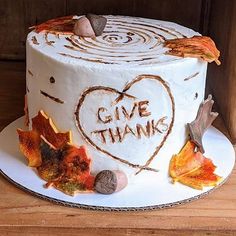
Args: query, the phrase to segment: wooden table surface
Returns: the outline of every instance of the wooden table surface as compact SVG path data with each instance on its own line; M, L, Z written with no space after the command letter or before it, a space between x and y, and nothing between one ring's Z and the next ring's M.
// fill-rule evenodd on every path
M37 235L101 235L105 236L110 235L183 235L236 235L236 168L226 183L212 193L199 200L183 205L169 209L140 212L103 212L88 210L84 210L57 205L46 200L42 200L19 189L0 176L0 235ZM9 123L23 114L23 99L25 88L25 64L22 62L0 62L0 131ZM220 119L214 124L224 132L226 132Z

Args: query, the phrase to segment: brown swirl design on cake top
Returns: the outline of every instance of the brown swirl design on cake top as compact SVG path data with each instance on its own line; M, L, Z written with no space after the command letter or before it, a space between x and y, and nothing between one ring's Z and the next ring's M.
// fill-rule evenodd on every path
M45 43L49 45L52 41L56 49L56 54L65 57L97 63L110 64L127 64L131 63L136 65L151 64L157 63L163 61L163 56L165 61L179 60L174 57L165 55L166 50L163 46L163 42L167 39L171 39L187 37L188 36L179 31L181 31L185 31L181 29L177 30L173 28L162 25L160 21L151 20L140 18L116 16L107 16L107 24L102 35L97 37L92 38L82 37L74 35L60 35L60 39L58 36L52 34L44 36Z
M48 38L48 32L46 32L44 36L46 43L50 46L54 46L52 45L56 42L54 41L49 41Z
M36 37L37 36L33 36L31 40L32 40L33 44L38 45L39 45L39 43Z

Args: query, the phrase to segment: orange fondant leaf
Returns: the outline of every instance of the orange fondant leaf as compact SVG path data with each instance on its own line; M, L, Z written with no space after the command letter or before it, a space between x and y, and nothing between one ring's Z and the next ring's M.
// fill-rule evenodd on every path
M173 55L181 57L191 57L200 58L208 62L212 62L215 61L217 65L221 64L219 60L220 53L216 46L214 42L210 37L204 36L194 36L190 38L184 38L167 40L164 42L164 46L170 48L170 50L166 53Z
M170 163L169 169L169 173L173 180L173 182L179 182L193 188L197 189L201 189L205 186L215 186L222 178L218 176L214 172L216 168L211 160L203 156L202 152L195 152L195 145L192 141L188 141L180 152L179 154L173 156Z
M61 168L64 169L65 175L67 178L76 180L80 182L81 184L85 186L85 188L91 190L93 187L93 178L90 174L90 166L91 160L88 156L88 155L84 146L82 146L78 148L72 145L68 145L64 147L64 152L63 150L64 155L62 163L63 167Z
M32 131L23 131L19 129L17 131L19 135L20 145L20 149L29 161L29 166L33 167L37 167L38 173L41 178L48 182L45 186L53 186L66 194L73 195L77 192L84 191L93 191L94 177L90 173L90 166L91 160L88 155L84 146L80 147L73 146L71 143L71 137L70 132L63 133L59 133L56 128L51 119L47 117L43 111L40 111L37 116L32 119Z
M52 32L53 33L57 33L72 34L74 25L76 21L77 20L73 19L73 16L64 16L66 17L62 17L54 19L49 20L41 24L34 26L36 32L38 33L42 31Z
M38 168L37 167L39 176L46 181L54 181L61 177L62 172L59 167L61 159L61 150L58 150L42 136L41 135L40 150L42 161L42 163Z
M49 143L44 139L42 139L41 147L42 159L42 165L38 168L38 172L41 177L48 182L45 186L53 186L59 190L67 194L72 195L78 192L84 191L88 191L93 190L94 181L94 177L90 173L90 163L91 161L87 154L85 147L77 147L70 144L65 145L62 149L56 149Z
M54 147L59 148L65 145L66 143L71 142L71 133L69 132L63 133L59 133L55 126L50 118L48 118L46 114L42 111L39 111L37 116L32 119L32 129L37 132L41 135L53 145Z
M59 148L64 146L65 145L69 142L71 142L71 136L70 132L63 133L59 133L56 128L52 121L47 117L43 111L40 111L37 116L32 119L32 130L30 131L24 131L20 129L17 130L19 137L20 145L20 149L21 151L26 157L29 161L29 166L34 167L40 166L41 162L41 155L40 150L41 136L45 137L55 148Z
M33 131L24 131L20 129L17 129L17 131L19 136L20 148L21 151L28 160L28 165L32 167L36 167L40 166L42 162L41 158L41 154L39 149L40 141L40 137L37 132Z

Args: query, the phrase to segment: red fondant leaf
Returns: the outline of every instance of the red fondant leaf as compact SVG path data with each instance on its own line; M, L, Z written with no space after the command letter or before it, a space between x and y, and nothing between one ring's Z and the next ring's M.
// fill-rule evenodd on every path
M41 165L37 168L39 176L46 181L55 181L59 179L62 174L62 170L60 168L61 154L62 156L61 150L58 150L42 136L41 135L40 150L42 161Z
M62 164L63 165L62 169L64 169L65 175L66 177L70 179L74 179L78 181L82 184L85 185L86 189L92 190L94 178L90 175L90 166L91 160L88 156L88 155L84 146L82 146L78 148L74 146L68 144L68 145L64 147L63 153L64 153Z
M37 132L33 131L24 131L20 129L17 129L17 130L19 137L20 146L20 150L23 154L28 160L28 165L32 167L36 167L40 166L42 162L41 157L40 148L39 150L40 141L40 137Z
M73 32L74 25L76 21L77 20L73 19L73 16L64 16L66 17L62 17L54 19L49 20L45 22L34 27L36 32L38 33L44 31L45 31L53 33L57 33L72 34Z
M201 190L205 186L215 186L222 178L218 176L214 172L216 168L211 160L203 156L202 152L194 152L195 146L194 142L188 141L180 152L179 154L173 156L170 163L169 169L169 173L173 180L173 182L179 182L193 188Z
M70 132L62 133L58 132L57 128L56 127L53 123L51 119L47 117L47 116L43 111L39 111L38 115L32 119L32 129L38 133L40 135L41 135L47 140L55 147L58 148L63 147L66 143L71 142L71 134Z
M216 46L214 42L210 37L202 36L194 36L190 38L186 38L167 40L164 42L164 46L170 48L170 50L166 53L173 55L181 57L193 57L200 58L208 62L212 62L215 61L217 65L221 64L219 60L220 53Z
M43 111L40 111L37 116L32 119L32 131L23 131L19 129L18 130L20 145L20 149L29 161L29 166L33 167L37 167L38 173L41 178L48 182L45 186L53 186L66 194L73 195L77 192L84 191L93 191L94 177L90 173L90 166L91 160L88 155L84 146L78 147L71 145L71 137L70 132L63 133L59 133L50 118L47 117Z
M40 136L42 136L49 140L51 144L57 148L59 148L63 146L69 142L71 142L71 136L70 132L63 133L59 133L56 128L52 121L47 117L43 111L40 111L37 116L32 119L32 131L23 131L19 129L17 130L19 137L20 145L20 149L21 151L26 157L29 161L29 166L34 167L36 167L40 165L41 161L41 156L39 148L40 148L41 139Z
M62 149L56 149L49 143L45 140L42 140L41 148L42 158L42 165L38 169L39 175L45 180L49 182L46 185L47 187L52 186L65 193L70 195L74 195L78 192L85 191L89 191L93 190L94 182L94 177L90 173L90 164L91 160L88 156L85 147L77 147L70 144L65 145Z

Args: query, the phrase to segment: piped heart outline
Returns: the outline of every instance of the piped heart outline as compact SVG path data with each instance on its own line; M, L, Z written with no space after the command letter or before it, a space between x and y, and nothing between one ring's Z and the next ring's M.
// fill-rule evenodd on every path
M160 150L163 146L164 144L171 132L173 127L175 116L175 105L174 98L168 85L160 76L148 74L143 74L138 76L130 82L126 84L126 85L122 91L118 91L117 89L109 87L103 86L94 86L87 89L83 92L80 98L74 114L75 114L75 117L76 125L79 131L86 141L91 145L97 150L109 156L114 159L123 163L131 167L139 169L137 173L136 174L140 173L143 170L156 171L158 170L150 167L148 167ZM170 124L167 132L161 142L158 146L156 146L155 150L152 155L148 158L147 162L143 165L135 164L121 158L112 154L111 153L95 144L85 132L82 127L79 117L80 117L80 110L87 95L97 90L103 90L108 92L117 93L118 95L117 99L113 103L117 103L122 100L125 96L130 97L130 95L126 93L134 84L139 82L144 79L153 80L155 80L160 83L164 88L169 96L171 102L172 110L172 115Z

